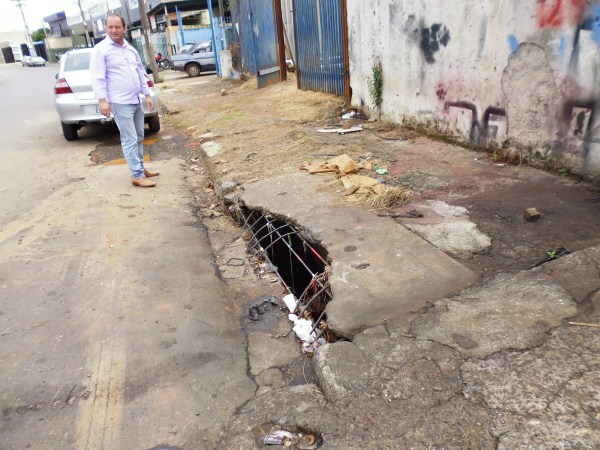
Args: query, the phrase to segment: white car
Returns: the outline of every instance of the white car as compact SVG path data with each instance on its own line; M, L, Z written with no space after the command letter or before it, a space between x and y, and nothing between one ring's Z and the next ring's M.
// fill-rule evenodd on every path
M46 61L44 58L37 56L33 56L35 57L30 57L27 63L27 66L34 67L43 67L46 65Z
M90 60L92 48L70 50L61 57L59 72L56 76L57 81L55 87L55 107L60 118L63 134L67 141L77 140L77 130L89 123L105 123L108 119L99 112L99 106L91 85ZM153 101L156 106L152 112L148 110L145 96L139 95L145 114L145 121L148 125L151 132L160 132L160 122L158 112L158 100L152 80L147 79Z

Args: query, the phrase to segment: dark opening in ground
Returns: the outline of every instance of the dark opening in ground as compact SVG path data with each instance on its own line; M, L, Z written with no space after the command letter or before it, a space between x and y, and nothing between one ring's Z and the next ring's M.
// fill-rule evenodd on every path
M300 317L310 318L314 322L316 331L321 334L330 342L337 340L326 325L325 307L331 299L331 292L328 280L330 268L326 249L318 243L310 242L297 227L282 220L271 217L257 211L251 211L236 205L235 214L243 224L248 234L250 252L260 261L267 261L286 288L297 299L298 305L294 312Z

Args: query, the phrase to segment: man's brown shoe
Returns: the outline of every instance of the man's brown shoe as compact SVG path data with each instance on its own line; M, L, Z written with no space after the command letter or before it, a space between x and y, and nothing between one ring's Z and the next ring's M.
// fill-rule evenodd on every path
M148 180L145 178L140 178L136 179L132 179L132 183L134 186L146 188L153 187L157 184L156 183Z
M145 177L149 178L150 177L155 177L159 175L159 173L158 171L154 172L147 169L144 169L144 173Z

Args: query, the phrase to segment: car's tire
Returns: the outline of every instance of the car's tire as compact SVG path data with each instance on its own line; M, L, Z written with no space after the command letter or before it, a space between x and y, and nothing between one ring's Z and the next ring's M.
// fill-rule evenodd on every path
M153 133L156 133L160 131L160 120L158 116L152 116L147 119L148 127L149 127L149 131Z
M187 66L185 70L189 77L194 77L199 76L201 72L201 68L199 64L195 63L192 63Z
M64 137L67 141L72 141L77 140L78 136L77 133L78 129L78 125L76 124L66 124L62 122L61 123L62 129Z

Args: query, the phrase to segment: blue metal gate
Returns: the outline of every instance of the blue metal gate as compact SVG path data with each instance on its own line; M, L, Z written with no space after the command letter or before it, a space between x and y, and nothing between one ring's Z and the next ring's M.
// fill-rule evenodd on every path
M349 80L346 11L346 0L294 0L294 17L297 57L298 87L303 90L309 90L327 93L349 97Z
M279 45L277 28L274 9L273 0L239 0L239 18L242 55L242 63L245 69L257 76L258 87L261 88L281 80L280 64L278 51Z

